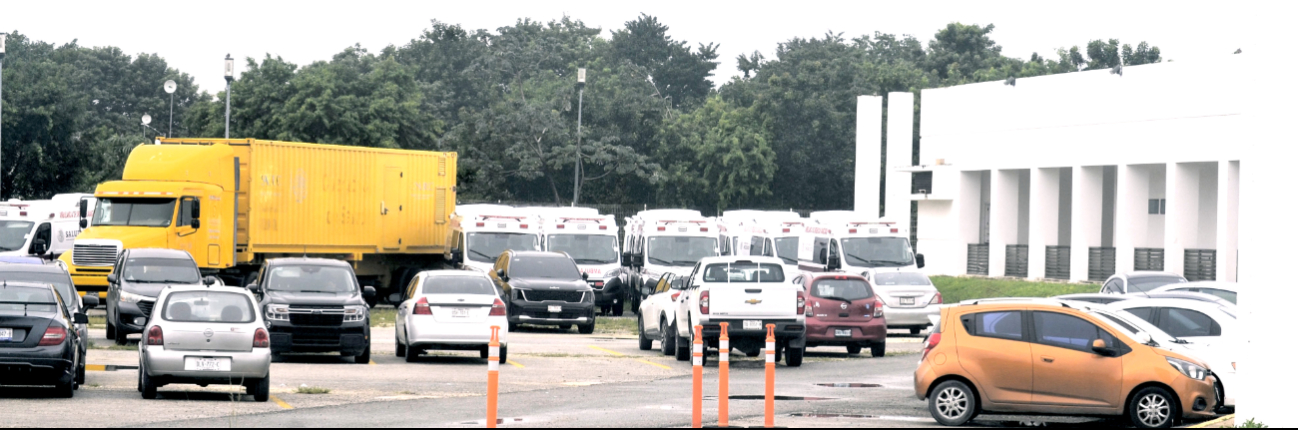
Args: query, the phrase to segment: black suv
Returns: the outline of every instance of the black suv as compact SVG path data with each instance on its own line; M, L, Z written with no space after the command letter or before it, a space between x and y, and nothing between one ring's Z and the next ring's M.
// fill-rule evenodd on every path
M255 280L247 287L259 297L270 335L272 355L302 352L338 352L345 357L353 357L358 364L370 363L371 347L369 309L366 300L375 296L376 290L370 286L361 287L351 266L345 262L326 259L286 258L267 261Z
M581 334L594 333L595 323L594 292L573 260L565 253L533 251L511 251L503 252L498 258L491 276L503 296L509 302L507 307L510 332L520 324L558 326L566 331L576 324Z

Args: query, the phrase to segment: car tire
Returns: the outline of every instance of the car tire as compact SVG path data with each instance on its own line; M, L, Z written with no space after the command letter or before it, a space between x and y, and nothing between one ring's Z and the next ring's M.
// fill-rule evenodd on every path
M663 357L664 356L670 356L675 353L676 343L676 338L674 334L669 332L671 328L666 325L666 320L662 319L659 326L662 333L662 338L660 344ZM664 327L668 327L665 330Z
M874 358L883 358L886 354L886 343L880 342L881 343L871 344L871 356Z
M407 363L417 363L423 351L423 350L413 347L407 347L405 353L403 357Z
M972 420L978 414L978 401L973 389L963 382L954 380L945 382L937 386L929 398L929 410L934 419L942 426L961 426Z
M256 380L251 384L247 386L247 393L253 397L255 402L264 403L269 401L270 382L269 377Z
M690 361L692 353L691 348L691 344L687 338L681 338L676 335L677 331L675 326L673 326L670 335L676 338L676 344L675 357L677 361L684 362Z
M148 374L144 366L140 366L139 372L140 388L140 392L144 400L153 400L157 398L157 392L158 386L156 385Z
M653 340L647 337L645 331L643 320L642 316L638 318L638 329L639 333L638 337L639 343L639 350L644 351L648 351L653 349Z
M578 330L579 334L588 335L594 333L595 329L595 323L589 323L591 324L579 325Z
M507 352L508 350L506 346L502 346L500 350L499 363L503 364L507 362Z
M356 364L369 364L371 360L371 345L366 345L364 352L360 355L354 357Z
M108 340L116 340L116 328L114 324L108 323L106 326L106 333L105 338Z
M847 346L847 353L850 355L859 355L862 351L862 346L858 344L852 345Z
M612 315L615 317L620 317L624 315L625 311L625 302L619 299L616 303L612 305Z
M77 385L74 379L65 384L61 384L54 387L54 396L58 398L72 398Z
M114 330L114 335L113 339L116 345L120 346L124 346L128 343L127 334L122 330Z
M515 322L509 322L508 321L507 326L509 332L514 332L518 330L518 328L519 324Z
M785 354L786 364L789 367L799 367L802 365L805 354L805 348L796 348L788 347Z
M400 341L400 337L394 333L395 349L395 355L399 358L403 358L407 356L408 351L408 347Z
M1129 419L1132 425L1138 428L1155 429L1170 428L1174 426L1179 416L1178 400L1165 389L1157 387L1148 387L1139 391L1136 395L1131 397L1130 403L1127 407Z

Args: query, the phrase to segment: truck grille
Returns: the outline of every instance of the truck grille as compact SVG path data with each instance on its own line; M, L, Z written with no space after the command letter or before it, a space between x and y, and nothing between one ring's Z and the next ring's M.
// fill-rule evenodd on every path
M118 255L118 247L110 245L91 245L75 244L73 250L73 263L79 266L114 266Z
M151 301L141 301L136 304L143 314L144 314L145 318L151 318L155 302Z
M330 332L294 332L292 339L293 345L310 346L335 346L341 344L341 334Z
M524 299L528 301L557 301L573 303L581 302L584 297L585 292L575 291L547 291L529 290L523 292Z
M343 322L343 314L325 314L321 315L311 314L290 314L290 321L293 325L308 326L340 326Z

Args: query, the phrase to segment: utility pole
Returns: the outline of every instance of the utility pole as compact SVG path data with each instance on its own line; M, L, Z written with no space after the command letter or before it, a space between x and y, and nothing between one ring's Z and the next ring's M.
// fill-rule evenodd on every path
M579 197L581 181L581 137L582 107L584 95L584 88L586 81L586 68L578 68L578 75L579 103L575 158L574 181L574 191L573 206L577 205L579 201Z
M174 93L177 89L177 85L173 80L169 80L164 83L164 89L170 96L169 121L167 137L171 138L172 136L174 120Z
M225 138L230 139L230 106L232 83L234 79L234 60L228 53L225 62L225 80L227 81L226 96L225 129Z

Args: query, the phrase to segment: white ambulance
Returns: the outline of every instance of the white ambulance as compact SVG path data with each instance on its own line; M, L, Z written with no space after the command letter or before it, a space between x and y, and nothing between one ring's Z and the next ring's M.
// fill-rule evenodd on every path
M628 293L621 278L622 270L620 263L619 228L613 215L600 215L597 210L588 208L538 208L544 210L536 212L531 208L524 208L528 213L541 213L543 238L542 245L546 251L567 253L575 261L582 273L588 275L587 281L595 293L595 303L605 315L622 316Z
M909 229L902 223L871 218L864 214L841 211L813 213L799 240L798 247L799 266L802 271L817 272L842 271L857 274L884 269L913 271L924 267L924 256L914 254L909 239Z
M81 232L79 207L81 199L89 200L88 207L93 209L96 203L92 194L59 194L48 200L27 201L11 200L0 204L0 256L28 256L56 258L64 252L71 250L76 236Z
M456 207L456 212L452 215L449 236L450 250L446 255L447 261L458 268L490 272L501 254L506 250L529 251L541 251L541 221L539 217L508 206L496 205L464 205Z
M643 299L647 298L664 275L671 274L681 277L687 277L695 264L703 258L719 256L719 227L715 219L704 217L699 211L670 209L666 210L647 210L627 219L623 249L623 265L628 275L628 284L634 286L639 294L632 294L631 308L638 310Z
M728 211L720 218L721 228L724 234L722 255L749 256L764 256L780 258L783 262L785 271L792 278L799 270L798 256L799 240L808 221L793 212L763 211Z

